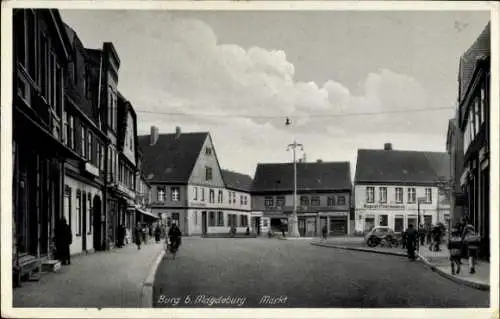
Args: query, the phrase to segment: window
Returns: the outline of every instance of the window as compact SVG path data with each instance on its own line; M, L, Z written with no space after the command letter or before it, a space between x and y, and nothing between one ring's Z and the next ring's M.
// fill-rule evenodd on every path
M37 55L35 51L36 45L36 19L34 11L29 9L27 10L19 10L16 14L15 20L17 33L14 38L16 40L16 54L19 62L26 70L33 80L36 80L37 76L35 63ZM26 15L26 21L25 18L25 13Z
M223 201L223 192L224 191L220 190L218 192L218 203L222 203Z
M232 192L233 202L234 205L236 202L236 193L234 192Z
M380 215L380 226L388 226L388 215Z
M193 200L197 200L198 198L198 189L199 188L195 187L193 189Z
M40 51L41 49L40 60L40 65L41 69L40 80L43 97L47 100L48 92L49 92L48 79L48 68L47 70L48 62L48 50L49 52L47 36L43 33L41 40Z
M399 187L396 187L395 192L395 199L396 203L402 203L403 201L403 188Z
M314 206L320 206L320 197L318 196L312 196L311 199L311 205Z
M337 205L345 205L346 203L346 201L345 196L338 196L337 199Z
M216 225L215 216L215 212L211 211L210 213L209 211L209 226L210 226L214 227Z
M209 147L208 146L205 150L205 154L207 155L211 155L212 153L212 149Z
M480 122L481 124L484 123L486 116L486 105L487 101L486 100L485 89L484 84L481 88L480 93L481 102L480 103Z
M173 187L171 190L171 197L173 202L178 202L180 199L180 189L177 187Z
M416 189L414 188L408 188L408 203L411 204L416 202Z
M201 194L201 201L205 201L205 189L203 188L200 190L202 191Z
M266 196L265 199L265 207L273 207L274 202L273 197L269 196Z
M210 167L205 167L206 179L208 181L212 180L212 168Z
M165 201L165 187L158 187L157 192L157 199L160 203L161 202Z
M209 191L209 203L214 203L215 201L214 195L214 191L215 190L211 189Z
M92 134L90 130L88 131L87 142L87 157L89 161L92 161L93 158L92 157L93 154L92 149Z
M223 227L224 225L224 216L223 212L220 212L220 210L217 214L217 226Z
M367 203L374 203L375 191L374 187L367 187L366 189L366 193Z
M432 203L432 189L430 188L426 188L425 191L425 197L426 203Z
M243 205L244 204L244 200L243 195L240 195L240 205Z
M92 197L91 193L88 193L87 198L88 218L88 234L92 234L92 226L93 228L92 219Z
M248 203L248 197L246 196L244 196L244 205L247 205Z
M404 220L403 216L396 216L394 222L394 231L396 232L400 232L404 231Z
M75 147L75 123L74 118L72 115L68 115L69 117L69 128L70 132L69 141L70 142L69 144L72 150L73 149L74 151Z
M63 142L68 146L69 146L69 142L68 139L70 134L69 133L68 116L67 112L65 110L63 113Z
M81 129L81 153L82 157L86 158L86 137L85 128L82 124Z
M246 215L240 215L240 227L246 227L248 226L248 222L247 217Z
M327 199L327 206L334 206L335 204L335 197L333 196L328 196Z
M81 201L81 194L80 190L77 190L76 197L76 202L75 202L77 218L76 223L76 236L81 236L81 224L82 220Z
M480 97L476 97L474 101L474 121L476 129L476 136L479 132L479 127L481 123L480 114Z
M385 187L379 187L379 202L382 203L387 203L387 188Z
M300 196L300 205L303 206L308 206L309 204L309 198L306 196Z
M65 217L71 230L72 210L71 204L72 202L72 191L70 187L66 185L65 184L64 203L64 213L63 217Z
M96 152L95 161L96 165L100 170L101 168L101 146L100 141L96 140L96 149L95 147Z
M284 196L281 195L276 197L276 206L281 207L283 207L285 204L285 196Z

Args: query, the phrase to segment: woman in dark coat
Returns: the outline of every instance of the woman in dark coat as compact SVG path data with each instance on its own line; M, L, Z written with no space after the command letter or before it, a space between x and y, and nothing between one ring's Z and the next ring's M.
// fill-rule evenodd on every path
M62 262L63 265L67 265L71 264L70 259L70 246L72 242L72 233L70 227L67 223L65 218L63 216L58 222L54 230L56 250L58 259Z
M158 224L155 229L155 239L156 243L159 243L160 241L160 239L162 231L159 224Z

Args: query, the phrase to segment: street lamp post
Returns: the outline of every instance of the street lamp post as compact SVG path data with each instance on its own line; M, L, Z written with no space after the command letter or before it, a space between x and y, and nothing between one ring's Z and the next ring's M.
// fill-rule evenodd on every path
M297 174L296 151L298 147L303 151L303 145L298 143L294 139L293 143L288 145L288 150L292 149L293 155L293 161L294 181L294 185L293 206L293 210L292 215L289 220L289 232L288 237L300 237L298 228L297 205Z

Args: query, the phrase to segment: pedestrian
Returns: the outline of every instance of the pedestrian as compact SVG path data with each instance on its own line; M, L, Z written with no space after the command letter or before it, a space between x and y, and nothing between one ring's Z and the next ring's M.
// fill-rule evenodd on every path
M57 256L63 265L67 265L71 264L70 257L70 246L72 243L72 234L70 226L67 224L66 220L63 216L59 221L54 230L55 234L55 241Z
M432 228L430 224L428 223L426 223L425 226L426 242L426 244L430 246L431 245L432 233Z
M462 253L462 247L463 243L460 232L456 228L452 229L450 238L448 244L448 248L450 253L451 271L452 275L458 274L460 273Z
M148 227L148 233L150 240L153 236L153 226L151 223Z
M418 242L418 234L412 224L409 224L407 230L406 229L407 237L407 246L408 258L413 261L416 259L415 254L416 246Z
M432 251L438 251L442 250L440 248L441 235L442 233L441 228L439 225L435 225L432 229L433 243L433 247Z
M139 222L138 222L134 230L134 240L138 250L141 249L142 230Z
M322 239L325 240L327 239L327 227L325 224L322 229Z
M281 230L283 239L285 236L285 224L281 224Z
M481 238L475 233L474 226L469 224L465 228L464 233L462 237L463 243L466 248L467 257L468 257L469 271L470 275L475 273L475 266L477 259Z
M147 238L146 240L147 235L147 231L146 227L148 226L144 225L143 226L141 229L141 232L142 240L144 244L147 244Z
M250 231L249 226L247 226L246 231L246 235L249 236L250 235Z
M407 245L407 235L406 231L403 231L401 235L402 249L406 249Z
M161 233L162 231L159 225L158 223L155 229L155 239L156 243L159 243L160 241Z
M418 231L418 235L420 240L420 246L424 246L426 234L426 228L425 230L424 225L421 224L419 227Z
M124 246L125 232L125 228L121 223L117 228L117 247L120 248Z

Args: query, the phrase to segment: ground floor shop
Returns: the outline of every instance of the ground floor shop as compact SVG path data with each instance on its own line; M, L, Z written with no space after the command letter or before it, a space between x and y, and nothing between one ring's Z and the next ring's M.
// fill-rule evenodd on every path
M63 214L71 230L73 237L73 241L70 247L70 254L78 254L84 252L89 252L102 249L104 237L105 228L103 212L104 210L102 198L103 197L102 186L96 183L74 175L67 170L64 179L64 189Z
M134 205L133 200L128 196L123 194L114 187L108 189L106 205L107 239L107 246L110 248L115 247L118 241L118 236L120 232L120 227L124 227L126 231L125 237L129 238L134 228L135 222L136 224L135 216L129 209L129 207Z
M448 226L450 218L449 208L445 210L426 210L420 212L420 220L418 217L418 211L394 211L382 210L378 211L374 210L358 210L355 214L355 231L358 233L364 233L376 226L384 226L392 228L396 232L403 232L411 223L415 228L419 224L425 224L434 225L439 222L443 223L444 225Z
M173 223L177 224L183 233L188 236L210 234L229 234L231 227L236 227L236 233L246 233L247 227L250 228L251 212L247 211L216 209L179 209L167 208L163 209L155 208L152 211L156 214L160 215L164 223L169 227Z
M319 213L297 214L298 222L298 229L301 237L312 237L321 236L323 228L326 226L328 236L346 236L351 234L350 228L351 229L349 216L349 212L321 212ZM290 214L283 214L279 215L274 214L264 216L269 219L270 229L274 232L285 232L285 236L288 232L288 227Z

